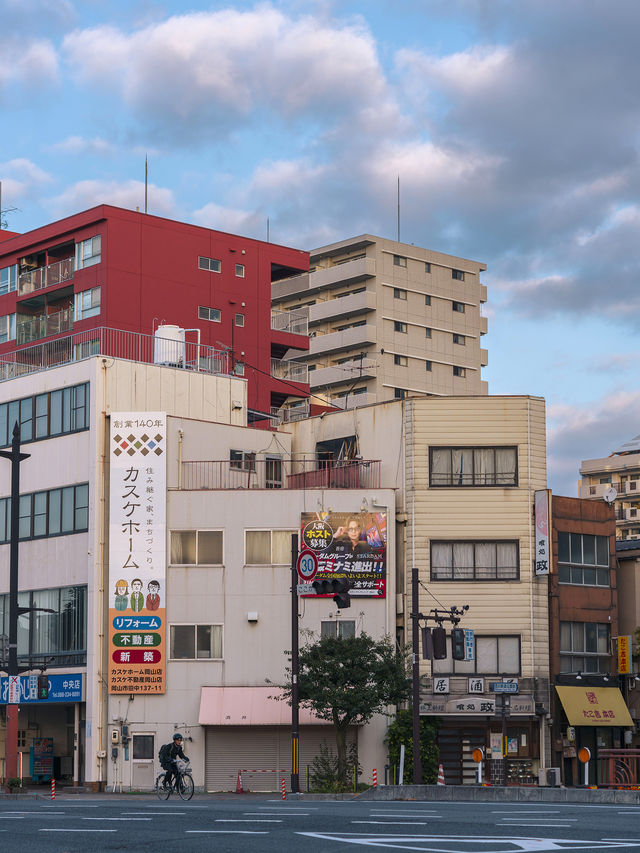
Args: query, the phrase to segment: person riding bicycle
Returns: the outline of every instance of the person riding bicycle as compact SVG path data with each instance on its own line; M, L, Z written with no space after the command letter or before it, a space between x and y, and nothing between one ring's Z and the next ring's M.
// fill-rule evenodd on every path
M169 787L172 781L173 775L177 776L176 761L178 757L185 761L189 760L182 750L183 737L179 732L174 733L172 743L164 745L160 752L160 760L162 768L166 771L165 776L164 786Z

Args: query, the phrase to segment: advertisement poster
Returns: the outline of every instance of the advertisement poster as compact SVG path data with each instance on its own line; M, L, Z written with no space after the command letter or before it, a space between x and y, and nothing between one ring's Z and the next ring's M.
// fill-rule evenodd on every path
M144 694L165 693L166 532L166 414L153 412L133 413L111 413L110 454L109 611L109 693Z
M536 539L535 542L535 554L534 563L536 576L544 575L548 575L550 571L551 558L549 532L550 527L549 494L549 490L539 490L534 492L535 528Z
M301 514L300 549L313 551L318 559L317 580L330 579L336 575L348 577L353 584L350 596L386 598L387 528L387 512L317 512Z
M618 674L630 674L631 670L631 659L632 639L632 635L622 635L618 637Z

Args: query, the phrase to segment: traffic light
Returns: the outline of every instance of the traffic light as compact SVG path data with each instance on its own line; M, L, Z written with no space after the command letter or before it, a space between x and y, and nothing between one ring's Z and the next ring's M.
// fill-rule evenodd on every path
M38 676L38 687L37 691L38 699L47 699L49 694L49 679L46 674L42 674Z
M313 581L312 585L316 595L333 595L333 600L340 609L345 609L351 606L349 591L353 586L352 582L346 577L327 579Z
M421 628L422 642L422 658L428 660L433 660L434 656L434 650L432 633L430 628L426 626Z
M451 631L451 636L452 656L454 660L465 660L465 631L461 628L453 628Z
M446 659L447 655L446 630L440 625L432 629L433 651L433 659L440 660Z

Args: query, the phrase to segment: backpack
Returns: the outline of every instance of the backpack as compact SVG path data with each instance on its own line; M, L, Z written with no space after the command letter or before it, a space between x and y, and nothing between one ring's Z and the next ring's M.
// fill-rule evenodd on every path
M170 760L170 753L172 746L171 742L162 746L159 751L158 756L159 760L161 764Z

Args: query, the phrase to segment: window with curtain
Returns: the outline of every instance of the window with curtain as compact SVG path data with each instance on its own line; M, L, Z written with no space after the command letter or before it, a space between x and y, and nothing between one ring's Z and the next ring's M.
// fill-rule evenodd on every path
M295 530L245 530L245 565L289 565L291 561L291 537Z
M611 669L610 628L609 624L604 624L585 622L560 622L560 659L561 673L609 673Z
M459 541L431 541L431 569L430 576L432 581L498 581L519 579L519 543L515 540L483 540L474 541L463 540Z
M429 485L433 487L477 487L518 486L517 448L513 446L506 447L429 447Z
M186 660L207 659L222 659L222 625L170 625L170 658Z
M223 530L192 530L190 531L170 531L170 555L171 563L175 565L223 565Z

